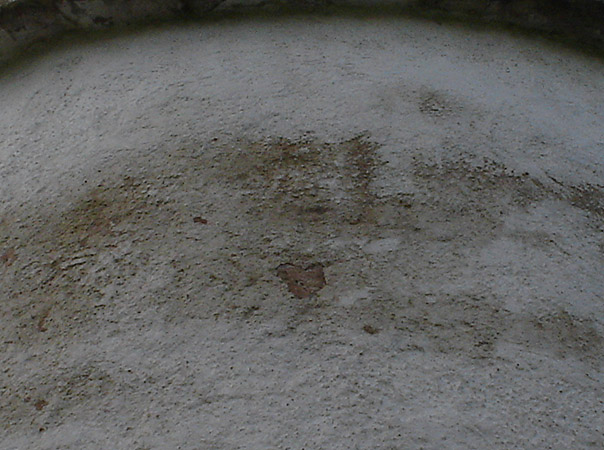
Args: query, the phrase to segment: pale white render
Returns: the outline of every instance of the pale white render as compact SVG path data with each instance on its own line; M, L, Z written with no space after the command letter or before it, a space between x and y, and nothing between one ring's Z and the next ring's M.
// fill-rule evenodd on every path
M604 63L600 57L536 36L425 18L353 11L330 14L254 14L247 10L205 20L86 35L70 34L7 61L0 74L0 449L599 449L603 448L604 265Z

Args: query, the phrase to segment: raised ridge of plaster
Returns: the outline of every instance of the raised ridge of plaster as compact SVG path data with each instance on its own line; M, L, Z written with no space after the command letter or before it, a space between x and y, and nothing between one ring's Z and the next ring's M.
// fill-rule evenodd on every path
M604 49L604 2L600 0L468 0L463 1L445 0L295 0L272 1L248 0L86 0L0 0L0 62L31 43L74 30L106 29L115 26L126 26L141 22L169 20L204 16L214 10L235 12L284 8L291 9L321 11L341 7L364 8L371 13L381 8L392 8L404 13L433 14L484 23L494 23L517 26L550 34L599 49Z

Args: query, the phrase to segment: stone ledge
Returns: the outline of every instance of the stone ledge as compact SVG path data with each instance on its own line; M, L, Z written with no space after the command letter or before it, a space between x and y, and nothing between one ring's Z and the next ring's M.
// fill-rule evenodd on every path
M363 8L366 12L375 13L383 9L421 15L435 15L487 24L509 25L537 31L574 42L604 52L604 0L343 0L238 0L5 0L0 0L0 62L4 61L17 51L35 42L59 35L67 31L80 30L105 29L115 26L129 26L137 23L202 17L212 11L248 13L255 10L311 10L315 12L328 11L338 8Z

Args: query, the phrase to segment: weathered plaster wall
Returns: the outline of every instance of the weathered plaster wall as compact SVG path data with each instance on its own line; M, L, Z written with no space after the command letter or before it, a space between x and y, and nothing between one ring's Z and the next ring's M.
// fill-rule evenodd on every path
M126 33L111 29L100 39L82 39L82 33L66 33L58 44L0 72L0 450L212 449L537 450L603 450L604 305L604 61L549 42L500 30L402 16L313 14L258 17L225 1L218 8L242 10L235 18L161 25ZM164 3L61 3L61 8L29 10L15 2L4 37L8 47L69 28L101 27L147 17L185 17L187 10L203 11L208 4L169 7Z

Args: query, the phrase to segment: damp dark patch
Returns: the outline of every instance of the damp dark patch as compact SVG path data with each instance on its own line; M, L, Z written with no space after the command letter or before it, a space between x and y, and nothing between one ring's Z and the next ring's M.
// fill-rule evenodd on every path
M586 184L587 185L575 186L570 186L568 200L570 204L576 207L600 217L604 218L604 186L597 186Z
M331 208L327 206L320 205L316 204L318 205L314 205L307 207L302 207L299 211L299 215L308 220L313 221L311 222L319 221L323 220L327 214L331 212Z
M56 240L56 244L67 248L93 246L100 244L103 239L115 236L119 231L120 224L129 223L135 223L140 220L147 210L147 204L142 181L126 176L120 183L100 184L86 193L71 209L62 214L60 221L56 226L59 233Z
M51 416L44 416L44 427L56 426L63 416L82 401L91 404L101 404L108 393L115 387L115 383L109 373L97 367L90 365L65 366L60 370L44 370L33 374L26 379L14 380L0 398L0 409L11 413L17 417L31 417L32 409L39 412L45 411L52 406Z
M460 352L472 358L491 358L503 333L519 318L494 306L502 303L501 299L476 300L469 295L445 296L429 302L413 280L421 279L429 284L464 276L467 246L476 252L499 237L507 214L529 210L543 200L559 199L584 210L598 211L601 192L597 187L547 186L525 173L515 173L490 161L477 166L461 160L436 164L418 162L404 174L393 178L397 183L402 175L412 188L401 194L378 193L377 181L388 181L388 169L380 159L379 146L366 135L338 142L320 142L310 138L297 141L275 138L259 142L240 141L229 144L208 143L203 152L196 149L171 150L170 167L151 167L145 177L117 177L83 193L71 206L39 225L39 237L31 236L32 251L43 255L39 267L28 268L26 278L14 277L10 292L20 299L12 311L18 336L29 340L28 334L52 338L94 324L105 306L97 306L107 283L124 283L139 270L146 271L145 262L129 254L119 262L100 258L125 241L135 247L144 230L174 231L173 239L190 239L182 254L169 263L176 275L152 301L162 304L167 320L204 317L259 322L278 317L285 323L303 324L308 320L337 321L357 331L369 324L377 330L392 330L412 348L449 353ZM330 295L342 287L337 277L382 285L379 298L362 299L347 308L346 315L338 315L338 305L327 295L318 295L326 285L324 267L345 267L330 273ZM528 348L543 340L537 336L554 336L565 321L545 322L541 331L529 317L522 323L538 337L524 344ZM545 251L554 244L546 230L536 230L529 236L512 236L527 246L536 246ZM387 238L397 239L397 251L367 252L358 242L370 242ZM170 204L149 192L168 188L199 202L194 208L177 196ZM391 273L400 273L400 283L406 283L403 298L385 284ZM559 341L571 345L569 352L589 357L594 351L571 343L571 338L561 333ZM281 285L292 294L275 306L273 289ZM27 249L14 245L20 256L12 266L19 269ZM579 339L598 341L585 330L574 332ZM210 226L200 226L215 212L223 215ZM211 238L220 244L206 245Z
M349 209L351 216L350 223L355 224L370 222L375 221L375 211L374 210L377 200L375 193L372 187L380 163L377 154L378 146L362 137L357 138L344 142L340 146L341 151L346 155L345 167L347 184L347 189L352 200Z
M478 360L492 358L499 344L509 343L521 346L526 351L562 359L571 358L599 366L604 354L604 338L598 331L592 319L577 317L565 311L549 314L514 313L498 306L498 299L490 298L446 295L429 301L420 295L407 298L370 300L358 303L349 309L348 320L358 323L363 331L371 335L388 328L394 342L401 342L400 351L427 351L448 354L455 354Z
M254 205L248 208L252 213L272 221L349 223L356 224L372 221L375 198L372 185L380 163L376 153L379 147L365 136L357 136L351 139L334 143L317 141L309 138L296 141L279 138L269 139L263 142L252 142L240 141L217 154L210 161L202 160L204 167L214 167L216 179L223 178L228 188L248 192L253 189L262 192L262 196L253 196Z
M501 164L488 160L476 166L460 159L439 164L415 162L414 175L419 183L434 193L428 200L442 207L443 211L453 215L462 214L489 215L496 220L498 211L502 215L513 209L523 209L547 199L563 201L600 219L604 216L604 187L587 183L576 185L562 182L550 176L553 183L546 184L527 173L519 173L511 171Z
M395 330L407 337L409 349L420 349L446 353L454 353L477 359L481 359L491 357L500 336L500 330L507 320L507 314L491 302L485 299L466 297L451 297L447 296L432 302L427 302L420 297L401 304L389 311L389 321Z
M99 262L102 255L111 251L121 242L144 227L149 228L154 221L148 217L163 206L148 195L149 185L142 179L127 176L101 182L85 192L66 209L54 212L47 216L31 218L25 226L20 228L22 235L19 239L15 238L19 251L32 257L23 259L12 276L6 279L7 294L17 299L10 311L15 328L11 330L5 330L15 342L28 342L39 334L27 330L34 330L51 338L77 334L93 324L100 312L98 301L102 296L105 285L116 281L122 282L133 275L137 263L126 262L127 268L115 260L108 267ZM11 252L6 258L7 263L15 262Z
M368 324L363 326L363 331L368 334L373 335L378 334L380 330L377 328L371 325Z
M456 113L461 110L462 106L458 104L442 92L434 91L425 91L420 96L418 106L421 113L434 118L446 118Z
M552 314L538 316L522 322L522 332L517 334L523 337L527 345L540 351L547 350L553 351L559 357L575 356L581 359L599 360L604 356L604 339L597 331L591 318L579 318L563 310L562 310Z
M485 212L499 205L503 208L500 212L504 212L511 207L525 207L543 200L550 194L550 190L543 185L540 181L530 177L528 173L519 174L508 170L505 166L491 161L487 161L481 165L473 165L465 160L448 161L441 164L421 163L416 163L414 173L417 180L428 189L432 189L444 199L443 205L446 212L476 213ZM457 200L451 204L452 208L446 208L446 204L450 204L453 198ZM434 196L435 202L439 199Z
M97 25L108 26L114 25L113 24L113 19L100 16L97 16L93 18L93 23Z
M507 216L528 213L543 202L552 199L568 202L573 188L544 183L527 173L515 172L488 159L476 164L464 159L436 163L417 161L402 175L410 189L401 193L381 192L375 180L388 181L390 168L382 162L378 145L367 135L337 142L321 142L311 138L295 141L273 137L259 142L240 140L233 144L216 144L195 158L184 157L184 166L195 172L201 167L210 170L206 178L238 199L231 208L250 223L243 232L248 242L228 282L241 296L243 289L252 299L267 282L255 282L265 276L256 274L250 261L260 253L273 268L281 261L340 261L341 255L333 240L371 242L394 237L400 243L396 252L359 252L357 247L348 249L359 274L347 274L354 280L363 278L365 270L377 270L380 277L392 272L401 273L402 283L411 283L407 293L411 298L389 298L390 290L384 289L380 299L360 300L347 307L351 314L340 319L359 330L369 323L381 330L394 329L401 334L407 333L414 348L445 352L461 352L473 358L488 358L494 353L503 330L509 328L513 315L495 306L504 303L501 299L475 300L471 295L454 297L446 295L435 303L424 303L412 280L421 279L428 283L464 277L464 267L484 248L500 237L522 241L523 246L538 248L540 252L559 251L553 235L542 229L513 234L504 226ZM297 314L323 321L337 307L326 298L315 298L324 281L311 288L312 282L304 279L308 266L291 263L276 271L294 297L309 300L282 308L283 319ZM295 236L291 244L276 250L265 249L272 239L264 240L258 230L279 230L276 236ZM262 310L252 317L257 321L274 312L273 306L261 299ZM317 308L309 307L314 298L320 303ZM334 272L333 286L337 286L338 273ZM583 201L585 209L594 201ZM474 255L468 255L467 248L473 249ZM582 203L575 199L575 208Z

